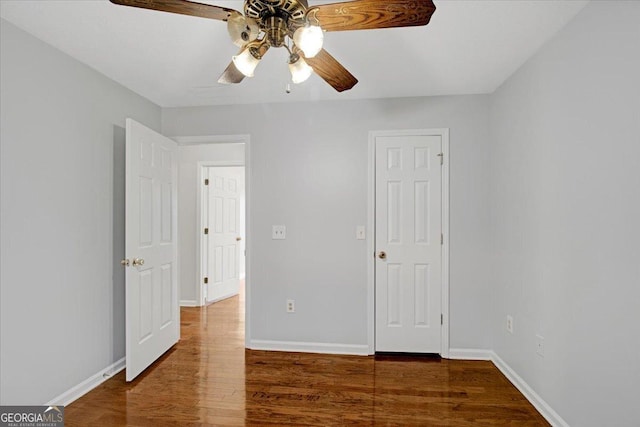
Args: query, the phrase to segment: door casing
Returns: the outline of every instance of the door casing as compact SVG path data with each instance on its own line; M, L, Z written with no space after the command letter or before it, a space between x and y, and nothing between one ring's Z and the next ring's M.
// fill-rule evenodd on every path
M368 244L367 285L368 340L369 354L375 354L375 246L375 184L376 180L375 169L375 142L377 137L388 136L441 136L442 150L444 156L442 170L442 230L444 238L442 252L442 282L441 305L443 318L441 343L442 347L441 355L444 359L449 357L449 128L436 128L434 129L383 130L369 131L368 163L368 209L367 228L369 232Z

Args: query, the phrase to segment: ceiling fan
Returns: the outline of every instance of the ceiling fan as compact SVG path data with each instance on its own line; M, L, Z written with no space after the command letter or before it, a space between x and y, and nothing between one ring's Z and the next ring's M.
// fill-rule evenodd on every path
M240 83L245 77L252 77L258 64L270 48L284 47L289 52L289 66L293 83L302 83L314 72L339 92L351 89L359 81L323 48L323 31L363 30L396 27L421 26L428 24L435 10L433 0L356 0L320 5L309 7L307 0L244 0L244 14L233 9L183 0L109 0L115 4L226 21L231 41L241 49L220 77L219 82L226 84Z

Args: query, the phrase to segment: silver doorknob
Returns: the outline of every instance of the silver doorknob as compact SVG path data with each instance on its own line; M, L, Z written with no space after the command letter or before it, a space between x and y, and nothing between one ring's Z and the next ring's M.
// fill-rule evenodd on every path
M123 266L127 267L131 264L130 263L129 259L124 259L120 262Z
M378 257L383 260L385 260L387 257L386 253L384 251L380 251L378 254Z
M140 266L144 265L144 259L136 258L134 258L132 262L132 265L135 266Z

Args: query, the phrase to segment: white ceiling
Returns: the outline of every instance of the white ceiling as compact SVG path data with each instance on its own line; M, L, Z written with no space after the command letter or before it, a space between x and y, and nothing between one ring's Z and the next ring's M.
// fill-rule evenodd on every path
M222 86L216 81L238 49L229 41L225 22L114 5L106 0L0 0L0 15L17 26L65 52L162 107L238 104L246 103L491 93L585 6L587 1L567 0L504 0L500 1L478 0L435 0L437 9L429 25L424 27L325 33L325 48L346 66L360 81L352 90L339 94L315 75L303 85L292 85L292 94L285 94L285 87L290 78L286 63L287 57L285 49L272 49L257 69L255 77L244 81L241 85ZM208 3L241 10L243 2L239 0L199 0ZM310 0L310 5L330 2Z

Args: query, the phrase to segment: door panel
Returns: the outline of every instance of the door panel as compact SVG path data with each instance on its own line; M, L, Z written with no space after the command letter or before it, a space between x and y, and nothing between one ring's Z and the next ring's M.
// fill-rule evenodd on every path
M175 195L177 191L177 143L128 118L126 124L126 213L125 252L130 264L126 271L126 380L131 381L179 340L179 320L177 274L176 270L177 254L176 218L177 202ZM144 260L143 264L133 264L133 259Z
M210 231L206 238L206 250L207 256L205 269L209 279L206 291L206 303L213 302L239 294L239 278L240 234L239 230L240 216L240 201L242 188L238 185L239 177L245 172L243 167L207 167L206 174L213 185L208 186L206 190L206 203L209 208L205 210Z
M377 136L375 141L376 157L376 205L376 253L385 252L386 258L376 257L375 289L376 302L375 351L396 352L441 353L441 283L442 249L440 238L442 227L442 180L440 163L437 156L442 150L441 136L419 136L399 135L395 136Z

